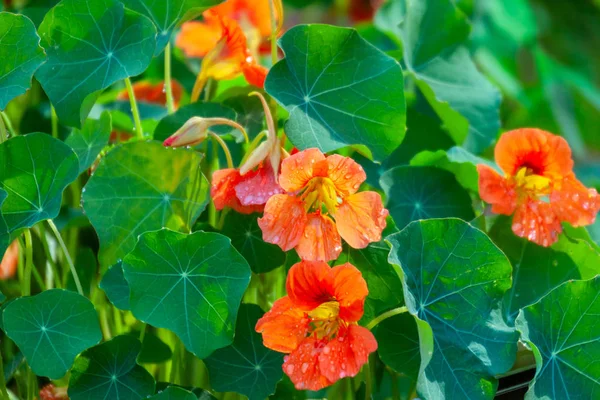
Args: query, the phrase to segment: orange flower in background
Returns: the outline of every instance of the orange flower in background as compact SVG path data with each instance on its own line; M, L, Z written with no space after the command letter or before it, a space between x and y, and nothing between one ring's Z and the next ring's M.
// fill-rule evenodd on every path
M132 86L137 101L161 105L166 106L166 94L163 81L153 84L147 81L137 81ZM183 93L183 87L178 82L173 80L172 85L173 96L175 107L178 107L180 101ZM124 90L119 93L117 98L120 100L129 100L129 96L127 90Z
M383 0L351 0L349 6L348 12L351 19L355 22L363 22L372 20L376 11L385 1Z
M389 213L384 207L379 193L369 191L357 193L358 188L366 179L366 175L362 167L350 158L337 155L326 156L315 148L302 151L287 158L282 162L279 183L288 194L279 194L270 198L265 207L264 216L258 221L263 233L263 240L278 245L285 251L295 248L301 259L313 261L329 261L337 258L342 250L341 237L353 248L365 248L369 243L381 240L381 234L386 225L386 218Z
M600 208L600 200L595 189L587 189L574 175L570 147L563 138L538 129L526 128L508 132L502 135L495 148L495 160L506 176L501 176L488 166L478 164L479 180L479 189L481 198L492 205L492 212L499 214L510 215L514 214L512 228L515 234L545 247L550 246L558 240L558 235L562 230L561 222L568 222L575 227L592 224Z
M324 262L311 262L303 261L294 265L288 273L286 285L288 295L276 301L271 309L257 322L256 331L262 333L264 345L273 350L288 354L284 359L283 369L298 389L318 390L334 383L341 378L355 376L368 360L368 355L377 350L377 342L369 330L356 324L364 313L364 302L368 292L367 285L359 270L349 263L331 268Z
M17 269L18 263L19 248L17 240L14 240L8 248L4 254L0 262L0 280L6 280L12 278L15 274Z

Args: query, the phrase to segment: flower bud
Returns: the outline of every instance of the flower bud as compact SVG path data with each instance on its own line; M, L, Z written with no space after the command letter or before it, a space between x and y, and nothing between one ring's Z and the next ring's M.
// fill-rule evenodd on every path
M163 145L167 147L175 147L194 146L199 144L207 138L211 127L219 125L226 125L231 126L245 133L243 128L235 122L225 118L221 118L217 117L213 118L196 117L191 118L180 128L172 135L163 142Z

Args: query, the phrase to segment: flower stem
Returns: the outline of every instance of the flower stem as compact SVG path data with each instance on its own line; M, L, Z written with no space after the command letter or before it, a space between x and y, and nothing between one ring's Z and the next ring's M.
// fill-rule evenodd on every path
M403 307L398 307L383 313L376 317L367 324L366 327L367 329L371 330L377 325L386 319L387 319L396 315L398 315L407 312L408 310L406 306L401 306Z
M22 287L22 296L29 296L31 293L31 278L33 266L33 254L32 237L31 233L29 229L24 231L25 241L25 267L23 280Z
M7 140L8 140L8 136L7 129L4 123L3 118L0 117L0 143L2 143Z
M1 352L0 353L0 392L2 395L2 399L4 400L8 400L10 399L6 388L6 384L4 376L3 360Z
M209 131L209 135L220 145L224 152L226 157L227 161L228 168L233 168L233 162L231 154L228 148L226 143L220 137L214 133Z
M55 235L64 254L72 274L78 291L80 295L84 296L84 294L81 283L74 265L73 261L71 257L60 233L53 221L49 218L47 221L54 234Z
M208 79L202 71L198 74L198 75L194 85L190 99L190 103L194 103L198 101L199 97L207 83Z
M130 102L132 114L133 114L136 135L139 139L143 139L144 137L139 111L133 88L131 82L129 78L125 78L125 82Z
M175 109L173 96L171 74L171 43L169 42L166 47L164 53L165 60L164 61L164 81L166 96L166 103L168 114L172 114Z
M143 325L141 329L139 339L142 344L143 344L146 332L147 324L145 323L143 323Z
M52 137L58 139L58 117L56 113L56 111L53 105L51 105L51 115Z

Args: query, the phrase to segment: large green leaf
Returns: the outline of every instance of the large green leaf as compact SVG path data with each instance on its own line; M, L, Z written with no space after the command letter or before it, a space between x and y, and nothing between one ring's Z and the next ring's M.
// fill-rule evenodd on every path
M85 120L101 91L118 81L142 73L151 62L156 43L156 29L149 19L137 13L125 9L123 4L116 0L63 0L48 12L39 28L39 33L42 39L42 46L46 49L48 60L35 75L53 104L62 123L71 126L80 127Z
M16 136L0 144L0 188L7 192L8 196L2 205L1 211L5 219L10 231L31 227L40 221L54 218L59 214L62 198L62 192L78 175L78 161L77 157L70 147L60 141L42 133L34 133L23 136Z
M189 232L191 227L208 202L208 183L200 170L201 155L190 150L165 148L159 142L133 142L116 147L105 156L84 189L83 200L84 209L96 231L100 240L100 260L103 265L113 265L134 247L138 235L144 232L164 228Z
M258 306L251 304L243 304L239 310L234 341L230 346L217 350L209 357L203 360L209 372L211 385L218 392L235 392L247 396L249 400L262 400L274 393L277 383L281 380L283 373L281 366L283 362L283 354L270 350L263 345L262 336L255 331L255 325L263 313Z
M494 141L500 127L499 108L501 99L499 91L478 71L470 56L466 43L470 32L470 26L465 16L456 7L451 0L392 0L392 2L403 2L403 7L385 7L381 12L394 13L381 20L395 20L400 26L399 32L391 32L399 35L403 45L404 61L408 69L416 80L418 86L442 120L457 143L462 144L469 150L475 153L480 153ZM380 27L389 32L388 25Z
M123 259L123 270L130 287L130 298L131 310L136 317L154 326L170 329L180 337L187 349L200 358L204 358L217 349L232 344L237 313L241 299L250 279L250 270L248 264L234 248L227 237L214 233L198 232L188 235L164 229L141 235L135 248Z
M10 232L3 216L0 211L0 254L3 256L10 243ZM2 209L2 206L7 196L7 192L0 188L0 210Z
M325 153L350 145L357 144L366 146L374 159L381 161L400 145L404 137L406 114L402 70L396 61L378 50L362 38L355 30L325 25L301 25L291 29L279 40L286 57L271 69L265 84L266 91L289 111L290 117L285 126L286 133L294 145L300 149L317 147Z
M198 400L198 397L193 393L186 390L182 388L174 386L169 386L164 390L153 396L148 398L148 400Z
M389 236L387 240L393 245L389 261L401 269L406 304L410 313L417 316L422 360L417 389L420 395L427 399L493 399L498 382L492 376L505 372L511 368L515 357L517 337L516 332L506 324L501 315L501 300L511 284L511 265L506 257L485 234L459 219L450 218L418 221L412 223L399 233Z
M138 339L129 335L116 336L109 341L88 349L78 357L72 369L68 387L68 395L71 400L105 399L136 400L143 399L155 393L155 382L152 376L142 367L136 363L136 359L141 350L141 345Z
M516 320L516 326L522 338L533 351L536 358L537 369L535 377L530 386L525 398L529 400L538 399L597 399L600 393L600 365L597 361L600 356L600 332L597 328L600 311L600 277L586 281L569 281L552 291L538 302L521 310Z
M112 266L107 270L102 279L99 286L106 294L111 303L116 307L122 310L130 310L130 306L129 297L130 293L129 286L124 277L122 266L122 262L121 261Z
M414 220L429 218L457 217L468 221L474 218L474 214L469 194L459 184L452 173L435 167L421 167L404 166L394 168L383 174L380 181L387 197L387 207L398 228L402 228Z
M256 214L245 215L233 212L229 212L226 217L223 226L222 233L230 238L233 246L240 252L248 262L253 272L258 273L263 273L268 272L284 264L286 259L286 254L278 246L267 243L262 240L262 232L257 222L260 215Z
M489 234L508 257L513 266L513 284L510 290L505 294L503 311L507 320L512 323L516 317L520 309L534 303L561 284L572 279L589 279L600 274L600 253L584 240L572 239L565 234L559 236L559 241L549 248L542 247L514 235L511 229L511 218L502 216L494 225Z
M156 26L158 33L155 55L160 54L169 41L174 30L182 23L199 15L205 10L222 2L224 0L121 0L125 6L150 18Z
M31 85L31 80L35 71L45 61L45 53L39 44L40 39L33 24L27 17L6 12L0 12L0 58L2 62L0 66L0 110L4 110L10 100L26 92Z
M56 379L63 377L73 364L76 356L84 350L98 343L102 338L97 314L92 303L84 297L71 291L56 289L52 289L34 296L18 298L9 304L3 312L4 331L14 341L25 356L29 365L35 374Z
M81 130L75 129L73 131L65 141L77 154L79 161L79 174L88 169L95 161L98 156L103 149L109 142L112 126L110 113L104 111L101 115L99 120L87 119Z

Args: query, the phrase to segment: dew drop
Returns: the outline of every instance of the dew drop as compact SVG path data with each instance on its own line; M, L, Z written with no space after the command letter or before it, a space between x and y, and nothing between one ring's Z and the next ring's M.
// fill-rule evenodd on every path
M307 363L303 363L301 367L301 369L302 373L306 373L307 369L308 371L309 364Z

